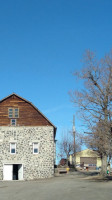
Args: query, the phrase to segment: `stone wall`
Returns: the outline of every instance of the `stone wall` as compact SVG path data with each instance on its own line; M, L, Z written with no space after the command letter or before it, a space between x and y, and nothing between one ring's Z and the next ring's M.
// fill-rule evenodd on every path
M41 126L37 127L0 127L0 180L4 179L3 178L3 165L6 164L23 164L23 179L26 180L30 180L34 179L52 177L54 174L54 130L52 126ZM10 143L15 141L16 145L16 154L10 154ZM34 142L38 142L39 146L39 153L37 154L33 154L33 144Z

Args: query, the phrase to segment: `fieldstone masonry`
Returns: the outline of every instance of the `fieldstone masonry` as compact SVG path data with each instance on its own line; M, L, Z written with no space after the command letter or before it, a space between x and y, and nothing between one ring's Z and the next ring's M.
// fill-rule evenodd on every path
M22 164L23 166L23 179L26 180L30 180L34 179L52 177L54 174L54 157L55 153L54 140L54 129L52 126L48 126L28 127L2 127L4 126L0 127L0 180L3 180L3 165L6 164ZM12 143L13 142L17 143L16 144L16 154L10 154L10 143ZM36 142L39 144L39 153L37 154L33 154L33 143Z

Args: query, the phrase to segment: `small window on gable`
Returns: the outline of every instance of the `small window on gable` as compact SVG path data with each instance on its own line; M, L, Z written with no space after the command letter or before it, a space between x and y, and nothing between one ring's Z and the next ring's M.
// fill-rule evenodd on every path
M16 154L16 143L10 143L10 153L12 154Z
M14 115L15 113L15 118L18 118L19 116L19 109L17 108L13 111L15 111Z
M9 110L8 114L9 118L18 118L19 116L19 109L17 108L9 108L8 112Z
M11 124L12 126L16 126L16 119L11 119Z
M13 118L13 109L11 108L9 108L9 118Z
M38 154L39 150L39 146L38 143L33 143L33 154Z

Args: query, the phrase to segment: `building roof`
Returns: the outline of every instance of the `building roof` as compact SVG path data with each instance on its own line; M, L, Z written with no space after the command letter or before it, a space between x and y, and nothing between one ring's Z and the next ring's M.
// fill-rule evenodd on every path
M15 96L21 99L29 104L43 116L51 125L52 126L54 127L55 133L56 135L56 131L57 127L55 126L54 125L41 111L35 106L32 104L33 103L29 101L20 96L15 93L13 93L4 98L0 100L0 103L4 101L12 96Z
M86 149L78 152L76 152L76 155L79 155L83 153L83 155L86 151L88 154L92 154L100 156L98 151L90 149Z

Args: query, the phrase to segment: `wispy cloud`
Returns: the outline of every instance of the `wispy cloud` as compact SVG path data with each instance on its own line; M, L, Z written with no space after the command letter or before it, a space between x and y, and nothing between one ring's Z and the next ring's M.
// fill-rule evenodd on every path
M57 112L64 109L68 109L69 107L69 109L74 107L70 105L60 105L53 108L50 108L46 110L42 111L46 114L56 112Z

